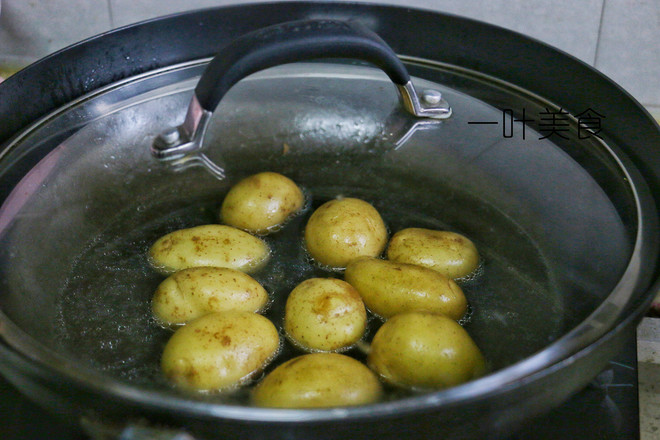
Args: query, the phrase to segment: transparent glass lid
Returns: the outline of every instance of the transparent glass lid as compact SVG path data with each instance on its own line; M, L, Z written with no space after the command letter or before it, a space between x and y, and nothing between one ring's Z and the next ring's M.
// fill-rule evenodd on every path
M277 171L290 177L307 191L309 208L283 230L266 238L272 250L272 264L254 276L268 289L273 304L266 314L281 330L283 305L288 293L299 281L312 276L342 276L327 272L311 263L299 237L313 208L336 196L361 197L380 210L391 233L410 226L459 231L475 241L483 259L479 276L461 283L472 309L465 326L482 349L494 372L519 363L556 342L590 316L615 290L633 251L637 225L634 190L626 173L598 132L605 116L590 108L580 115L571 114L512 86L449 66L409 63L416 89L437 92L452 106L452 117L441 121L416 120L402 109L395 88L382 72L362 65L303 63L282 66L251 75L232 88L215 112L204 142L204 156L225 170L225 179L218 179L197 162L162 163L153 157L149 148L157 134L182 122L195 85L206 62L196 62L133 78L87 96L43 120L14 141L1 159L2 178L14 187L0 209L0 272L4 288L0 298L4 319L17 327L6 339L22 348L45 347L75 362L74 369L90 368L132 385L177 395L161 376L158 365L162 347L171 332L158 326L151 317L150 298L162 278L149 267L145 252L158 237L173 230L218 221L217 210L228 189L241 178L260 171ZM245 403L245 394L203 397L217 402ZM281 359L300 354L285 341ZM373 318L365 342L371 338L381 322ZM357 347L348 353L360 359L365 356Z

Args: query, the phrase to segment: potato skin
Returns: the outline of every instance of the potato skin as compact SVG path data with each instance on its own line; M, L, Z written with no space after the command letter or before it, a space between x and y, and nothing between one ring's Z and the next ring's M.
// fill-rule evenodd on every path
M422 312L412 312L395 316L384 323L374 336L367 362L370 368L387 382L394 385L419 389L441 389L457 385L482 375L485 371L485 361L479 349L466 331L455 321L445 316Z
M164 274L169 274L184 269L195 267L227 267L249 273L256 271L265 264L270 255L270 250L264 241L244 231L225 225L204 225L175 231L158 239L152 246L149 252L149 258L153 268Z
M343 198L328 201L315 210L309 219L305 229L305 244L310 255L318 262L323 265L335 268L344 268L351 260L363 256L379 256L384 249L388 238L387 229L378 211L370 204L362 200L353 198Z
M435 271L421 266L399 263L372 258L361 258L351 262L345 270L345 280L357 289L367 307L375 314L386 319L400 313L412 311L425 311L443 314L455 320L460 319L465 313L467 309L467 301L460 287L452 280Z
M273 172L263 172L245 178L232 187L223 201L220 212L220 220L227 224L256 234L263 235L267 234L283 223L289 218L301 210L304 204L304 196L302 191L292 180L281 174Z
M442 231L420 228L406 228L393 235L387 248L387 259L398 262L421 265L437 271L446 276L453 279L465 277L471 273L479 266L479 255L476 247L473 242L463 235L449 231Z
M383 392L378 378L365 365L354 359L344 355L333 353L315 353L296 357L279 366L264 378L255 388L252 395L254 404L263 407L294 408L315 408L360 405L376 402L381 399Z
M183 324L210 312L233 310L256 312L262 311L268 302L268 293L258 282L248 275L235 269L214 267L196 267L179 271L170 276L159 285L152 299L152 310L155 316L163 325L168 326Z
M311 351L334 351L348 348L357 342L363 335L366 328L367 316L363 302L358 292L349 284L341 280L330 278L314 278L302 281L290 294L286 303L284 327L288 337L299 347Z
M242 384L264 368L277 354L280 344L277 329L267 318L251 312L227 311L210 313L194 320L177 330L166 344L161 360L161 368L167 378L176 385L184 389L203 391L217 391L235 387Z

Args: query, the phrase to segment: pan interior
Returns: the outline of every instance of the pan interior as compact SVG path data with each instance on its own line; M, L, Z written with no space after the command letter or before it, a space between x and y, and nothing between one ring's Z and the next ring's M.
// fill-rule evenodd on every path
M410 226L462 232L476 243L483 259L478 275L460 283L472 308L465 325L495 370L509 366L543 349L583 321L606 298L627 266L635 231L634 201L619 166L598 137L583 138L573 117L567 118L566 137L545 137L538 115L553 105L516 89L452 67L410 63L417 87L440 89L455 111L448 121L419 125L400 110L395 90L384 75L368 67L337 64L296 64L267 70L238 83L228 94L216 112L206 139L208 156L226 168L228 178L220 182L199 167L176 172L152 159L148 148L155 134L181 122L203 62L181 66L118 85L74 104L41 123L2 156L2 177L8 184L0 216L1 312L41 345L114 378L141 387L175 393L159 374L159 357L171 331L159 327L151 317L150 297L163 278L148 267L146 250L158 237L177 229L217 222L218 208L231 185L247 175L266 170L284 173L303 187L310 198L307 210L278 232L265 238L274 252L270 264L255 276L271 295L272 304L266 314L281 330L284 301L296 283L314 276L343 276L317 268L307 257L301 239L304 223L316 206L339 195L367 199L380 211L391 233ZM245 391L197 398L241 404L247 403ZM286 343L275 364L300 353ZM381 323L372 317L367 342ZM524 125L514 121L525 115L537 118ZM355 348L347 353L363 360L364 354Z

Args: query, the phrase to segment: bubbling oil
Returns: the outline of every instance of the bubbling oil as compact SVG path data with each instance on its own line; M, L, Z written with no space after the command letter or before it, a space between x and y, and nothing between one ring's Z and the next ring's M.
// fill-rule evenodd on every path
M151 314L151 297L164 278L149 265L148 250L158 238L175 230L217 222L221 198L212 198L175 206L158 205L120 213L101 235L95 238L76 259L58 299L58 340L61 350L91 367L119 380L142 388L170 392L201 400L243 405L249 405L250 385L229 392L192 394L188 391L174 389L164 378L160 369L160 356L173 330L162 327ZM271 260L258 272L251 275L269 292L269 307L262 313L273 322L280 332L281 348L276 359L262 372L255 374L255 382L281 363L305 352L287 340L283 327L285 302L290 292L302 281L316 277L343 277L341 272L319 266L309 257L302 240L307 219L313 210L333 196L313 198L307 189L305 210L270 235L263 237L271 249ZM531 315L548 309L547 301L529 300L530 296L537 299L548 298L544 283L526 281L517 275L516 269L486 248L480 248L478 240L470 237L478 245L483 261L474 274L458 281L469 302L469 311L461 322L468 330L494 367L503 366L528 353L518 353L509 358L496 349L492 349L492 344L506 344L506 334L495 332L497 339L493 339L490 327L492 323L489 300L501 297L501 289L506 289L506 301L524 301L526 307L532 305ZM377 208L391 232L410 227L453 230L436 217L417 212L408 205L369 199L368 195L356 194ZM364 362L369 342L382 323L380 319L370 314L365 335L360 342L342 353ZM386 398L393 399L413 393L390 388ZM524 327L527 321L523 315L509 316L515 326ZM140 226L126 229L127 217ZM546 339L549 328L540 330ZM536 350L538 343L528 350Z

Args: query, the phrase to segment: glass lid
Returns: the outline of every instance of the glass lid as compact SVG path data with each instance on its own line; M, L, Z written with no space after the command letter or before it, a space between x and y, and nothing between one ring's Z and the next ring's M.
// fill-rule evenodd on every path
M357 63L336 62L287 64L252 74L230 89L210 119L201 157L163 162L151 154L155 136L183 122L195 87L208 59L179 65L118 83L85 97L42 120L11 143L1 158L1 177L13 188L0 209L0 270L3 286L0 302L6 325L3 336L18 347L39 348L67 360L75 371L89 369L124 384L173 396L192 397L168 384L158 367L162 350L172 333L152 319L151 297L163 277L150 267L146 253L157 238L174 230L218 222L218 209L227 191L242 178L261 171L275 171L291 178L303 188L307 198L306 210L277 233L264 238L271 250L271 263L253 277L267 289L271 304L265 314L282 333L285 298L300 281L312 277L342 277L342 273L325 270L311 262L301 238L306 221L317 206L336 197L361 197L379 210L390 234L411 226L461 232L475 243L483 259L477 276L459 282L471 307L463 324L485 355L491 372L503 371L557 344L593 313L618 289L633 252L638 228L635 192L625 171L598 132L607 117L588 107L580 114L571 114L510 84L450 66L404 58L421 99L451 105L451 117L440 120L414 118L402 106L396 89L383 71ZM249 387L241 392L191 396L197 400L244 405L248 401ZM364 349L383 322L371 315L364 341L344 353L364 361ZM276 364L301 353L282 336L283 346Z

